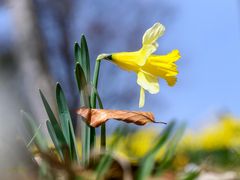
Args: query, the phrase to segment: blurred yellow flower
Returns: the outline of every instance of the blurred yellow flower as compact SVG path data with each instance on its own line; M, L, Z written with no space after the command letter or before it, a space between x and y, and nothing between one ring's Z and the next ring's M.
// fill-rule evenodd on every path
M158 78L160 77L166 80L169 86L173 86L176 82L176 75L178 74L177 67L175 63L180 57L179 50L174 50L166 55L158 55L152 54L157 50L158 46L157 39L163 35L165 30L164 26L158 22L156 23L144 33L142 40L142 47L140 50L133 52L122 52L110 54L100 54L97 58L98 61L104 59L109 60L117 65L121 68L127 71L134 71L137 75L137 84L141 87L140 94L139 107L143 107L145 102L145 90L152 94L155 94L159 92L159 87Z
M185 135L182 140L181 145L181 149L194 151L201 150L211 151L215 150L226 149L238 148L240 147L240 143L239 139L240 135L240 121L234 117L230 115L225 115L220 118L218 122L208 126L199 132L197 133L190 133L190 132L186 134Z

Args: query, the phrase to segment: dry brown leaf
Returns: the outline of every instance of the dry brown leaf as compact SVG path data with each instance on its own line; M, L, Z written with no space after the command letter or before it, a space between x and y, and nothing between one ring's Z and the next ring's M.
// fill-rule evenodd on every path
M83 107L78 110L77 109L77 114L83 117L89 125L93 127L97 127L101 125L103 123L110 119L114 119L122 121L129 123L133 123L139 125L144 125L148 122L159 123L155 121L155 119L153 113L149 112L136 111L118 110L97 109L91 109Z

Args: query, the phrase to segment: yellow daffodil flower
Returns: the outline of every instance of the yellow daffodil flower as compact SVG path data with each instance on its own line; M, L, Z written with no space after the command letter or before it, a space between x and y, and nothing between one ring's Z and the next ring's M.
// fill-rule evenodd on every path
M96 58L99 60L105 59L110 61L114 63L124 70L129 71L134 71L137 75L137 84L141 87L140 94L139 107L143 107L145 102L145 90L152 94L155 94L159 92L159 87L158 78L160 77L166 80L169 86L173 86L176 82L177 79L176 76L178 74L177 67L175 63L180 57L179 50L174 50L166 55L158 55L152 54L157 50L158 46L157 39L163 35L165 30L164 26L158 22L156 23L144 33L142 40L142 47L140 50L133 52L122 52L110 54L101 54Z

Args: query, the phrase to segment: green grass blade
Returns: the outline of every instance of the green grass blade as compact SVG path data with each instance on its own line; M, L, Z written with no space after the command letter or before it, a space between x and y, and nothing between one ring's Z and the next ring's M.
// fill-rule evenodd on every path
M58 141L58 145L59 143L61 148L62 146L62 151L64 151L65 150L67 146L67 142L66 141L63 133L53 112L50 106L45 97L41 91L42 90L39 90L40 92L41 97L47 113L51 123L52 127L54 131L54 135L55 134Z
M157 153L163 146L165 144L169 137L173 129L175 123L173 122L171 122L166 128L159 139L156 144L143 158L140 163L140 167L137 172L137 180L144 180L148 178L150 176L154 166L155 162L154 160Z
M81 50L81 59L80 63L85 75L86 81L89 85L90 83L91 78L90 75L90 61L88 48L86 39L84 35L82 35L81 40L81 47L80 52ZM93 148L95 143L95 128L91 127L90 128L90 148Z
M76 146L76 141L72 123L70 114L65 96L61 87L59 83L57 83L56 90L56 97L58 108L60 121L62 130L68 145L70 150L71 158L76 161L78 162L79 161Z
M184 173L186 174L181 175L183 176L178 179L180 180L196 180L199 176L201 171L198 169L196 169L191 171Z
M48 150L48 146L46 138L43 134L40 129L41 125L41 123L39 127L37 127L36 121L27 113L23 111L21 111L22 116L25 124L28 130L28 131L32 137L31 141L33 141L37 147L41 152L47 152ZM48 177L48 171L49 166L44 160L40 163L39 168L39 174L40 178L44 178ZM30 142L27 144L29 145L32 143Z
M46 139L41 132L39 127L37 126L35 121L30 115L23 111L21 111L21 113L25 123L28 130L28 131L32 137L31 141L33 141L40 150L44 152L48 149L48 145L47 144Z
M81 99L80 104L81 106L90 107L89 96L90 98L90 93L88 89L88 85L82 68L80 64L78 63L76 63L75 72L75 76L77 83L78 88L80 93ZM90 128L82 119L81 124L81 129L82 147L82 160L85 166L86 165L87 165L89 161L90 155Z
M155 175L161 175L161 173L171 165L174 158L174 157L176 150L177 146L183 135L185 128L185 124L182 124L180 127L176 128L176 131L172 137L169 141L167 145L167 147L162 159L159 165L156 169L156 171Z
M76 42L75 41L74 50L75 63L80 63L81 64L80 60L81 62L81 49L78 43Z
M96 170L97 178L95 179L101 179L103 177L110 167L113 161L112 154L113 151L116 147L119 142L121 138L122 136L123 138L123 133L121 129L117 129L114 135L114 138L112 142L109 147L108 151L106 153L101 159L97 166L95 172Z
M89 163L90 155L90 127L85 123L86 122L82 120L81 123L81 129L82 145L82 160L84 165L87 165Z
M28 149L33 142L34 141L36 141L36 137L37 137L41 127L41 123L39 126L35 131L35 132L30 140L27 144L26 146Z
M76 65L78 62L81 66L84 72L86 79L89 84L90 80L90 63L89 52L87 43L86 39L84 35L82 35L81 38L81 48L77 42L75 43L74 48L75 61Z
M104 175L110 167L113 161L113 160L110 153L108 153L102 157L97 167L96 171L97 175L96 179L100 179L103 175L104 177Z
M69 123L68 124L69 120L71 123L71 118L67 104L64 94L61 87L59 83L57 83L56 88L56 97L58 109L60 122L62 130L63 133L68 145L69 145L70 148L70 140Z
M80 64L78 63L76 63L75 70L75 76L77 84L77 86L81 95L81 99L80 103L82 107L83 106L90 107L89 99L90 93L88 88L88 84L86 80L84 72Z
M87 82L90 82L90 63L89 52L87 43L86 39L84 35L82 35L81 40L81 50L80 48L81 54L81 64L83 68Z
M169 124L163 132L161 136L155 146L149 151L145 157L146 159L149 156L153 155L152 154L156 155L156 154L163 145L168 139L170 135L171 134L173 129L175 125L175 122L170 122Z
M79 163L79 161L78 150L75 136L72 124L69 122L69 126L70 138L70 149L73 150L69 152L71 152L71 156L73 160Z
M62 146L60 141L59 143L59 141L52 125L51 121L47 120L46 124L47 126L48 131L52 141L56 149L56 150L58 153L61 159L64 160L64 158L63 154L64 154L62 150Z

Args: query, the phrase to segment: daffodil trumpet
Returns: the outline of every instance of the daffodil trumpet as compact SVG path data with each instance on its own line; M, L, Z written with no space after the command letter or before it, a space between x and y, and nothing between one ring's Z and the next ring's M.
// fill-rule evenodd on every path
M162 78L166 80L169 86L174 86L177 80L176 76L178 75L177 67L175 63L180 57L180 52L176 49L166 55L160 55L152 54L157 50L158 46L157 39L163 35L165 31L165 27L161 23L157 22L150 28L144 33L142 40L142 48L137 51L133 52L121 52L109 54L100 54L97 58L98 61L104 59L108 60L112 62L124 70L129 71L134 71L137 75L137 83L140 87L140 92L139 107L143 107L145 103L145 90L152 94L155 94L159 92L159 86L158 79Z

